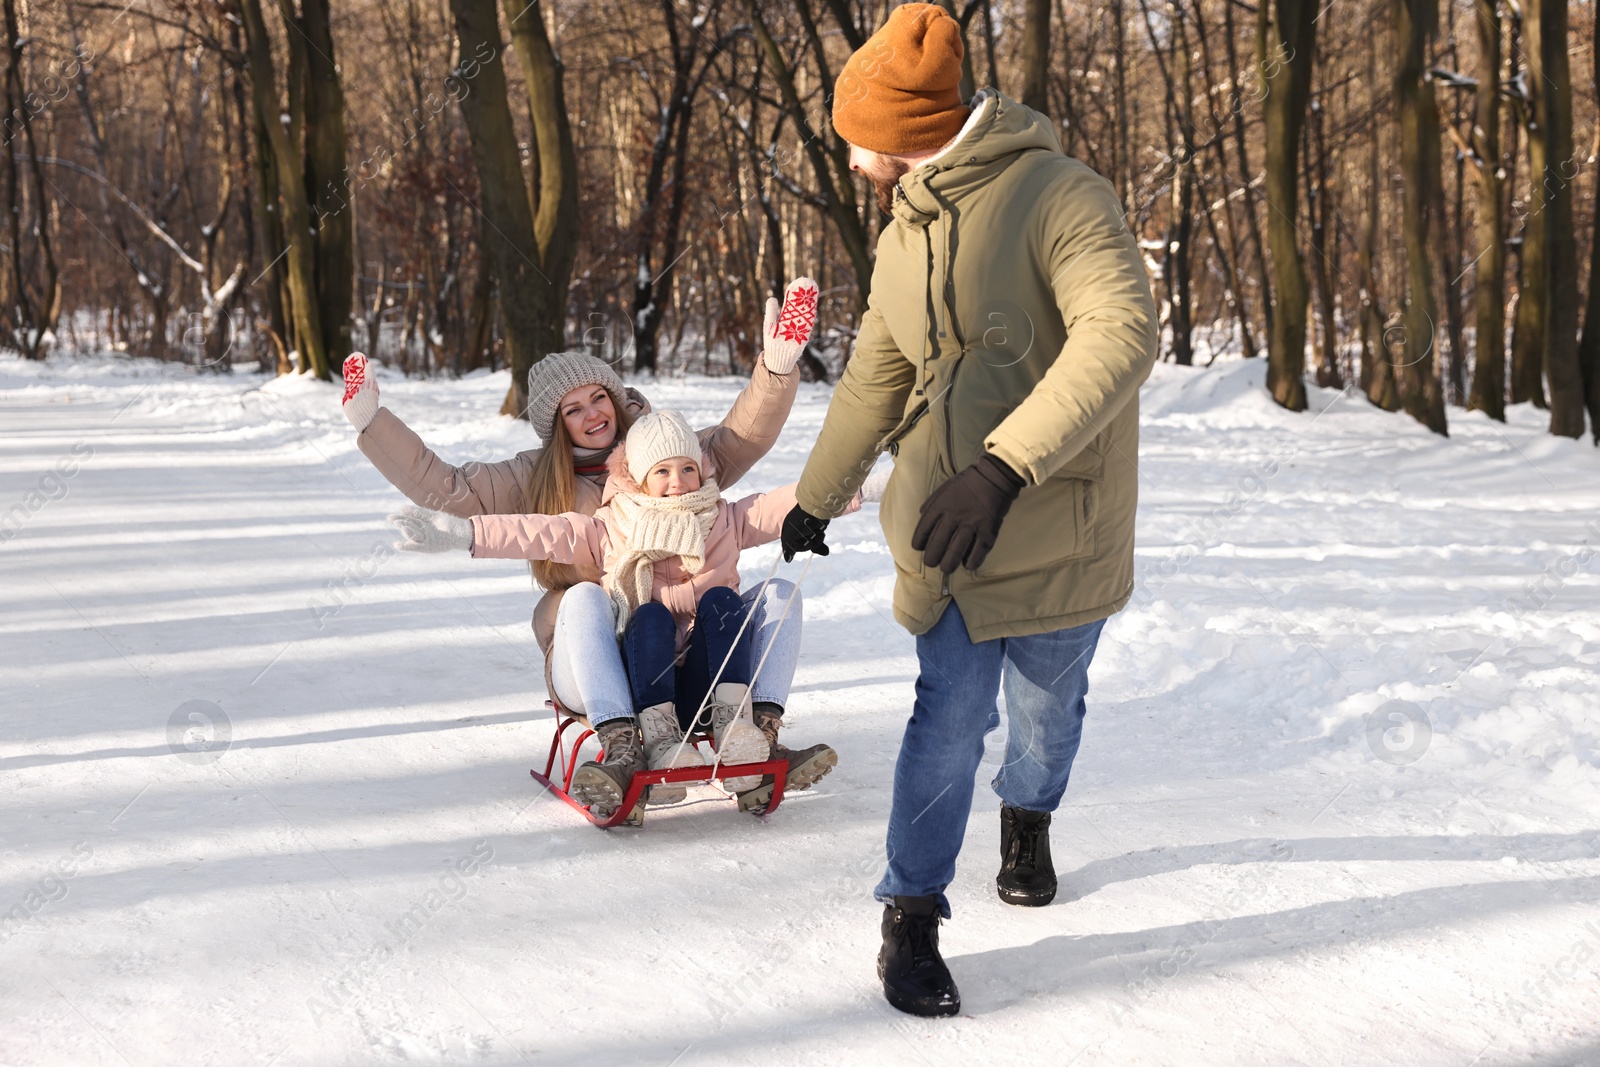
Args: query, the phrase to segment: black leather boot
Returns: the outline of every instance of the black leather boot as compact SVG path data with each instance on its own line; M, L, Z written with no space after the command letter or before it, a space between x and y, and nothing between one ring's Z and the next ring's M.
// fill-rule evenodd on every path
M941 917L937 896L906 897L896 896L893 905L886 905L882 921L883 946L880 952L878 970L887 1001L901 1012L926 1017L956 1015L960 1009L959 993L938 951L938 929Z
M1052 814L1002 806L1001 810L1002 832L1001 845L1002 865L996 880L999 897L1005 902L1020 906L1041 907L1050 904L1057 892L1057 881L1052 862L1048 834Z

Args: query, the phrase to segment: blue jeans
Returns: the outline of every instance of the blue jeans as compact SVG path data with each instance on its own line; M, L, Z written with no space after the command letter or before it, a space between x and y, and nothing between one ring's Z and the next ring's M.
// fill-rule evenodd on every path
M803 625L803 607L801 593L792 582L774 577L766 583L756 582L743 591L741 598L752 614L749 630L752 636L752 669L760 668L752 684L752 701L767 702L781 706L786 704L798 663Z
M587 715L593 725L634 715L633 698L615 633L613 610L608 594L596 583L579 583L566 591L558 609L550 660L553 694L564 708ZM753 615L748 631L752 639L751 654L755 664L764 663L753 685L752 700L786 704L798 661L803 610L801 592L788 580L774 578L764 586L758 582L740 596Z
M984 736L1000 724L996 698L1003 684L1009 720L1005 760L991 784L1004 805L1033 811L1054 812L1062 798L1080 741L1089 666L1105 620L1037 635L972 642L957 604L951 602L938 622L916 640L920 667L913 714L907 725L897 761L887 839L887 871L873 893L880 902L891 903L894 896L938 895L943 916L951 916L944 890L953 879L973 798L975 775L984 754Z
M644 604L632 614L624 631L622 651L632 693L635 713L660 703L675 702L681 726L687 730L716 677L722 683L749 684L751 671L752 627L743 626L748 610L738 592L726 587L715 587L705 592L698 601L695 621L681 665L677 661L677 627L672 613L657 601Z

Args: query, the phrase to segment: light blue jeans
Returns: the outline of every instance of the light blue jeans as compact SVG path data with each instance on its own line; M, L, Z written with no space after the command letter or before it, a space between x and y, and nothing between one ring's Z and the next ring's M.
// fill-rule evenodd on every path
M592 725L633 715L633 698L617 638L610 599L598 583L583 583L566 590L558 608L550 657L554 695L563 707L587 715ZM759 666L752 692L753 701L786 705L799 657L803 603L798 589L792 583L775 577L763 587L759 582L740 595L751 612L750 635L753 640L753 669Z
M991 785L1004 805L1039 812L1054 812L1062 799L1079 745L1086 708L1087 672L1105 621L1024 637L972 642L957 604L951 602L938 622L916 640L920 667L912 716L907 724L896 765L886 846L887 870L873 895L886 904L895 896L937 896L945 918L951 913L944 891L953 878L973 799L976 772L984 755L984 736L1000 725L996 699L1003 685L1009 722L1004 760Z

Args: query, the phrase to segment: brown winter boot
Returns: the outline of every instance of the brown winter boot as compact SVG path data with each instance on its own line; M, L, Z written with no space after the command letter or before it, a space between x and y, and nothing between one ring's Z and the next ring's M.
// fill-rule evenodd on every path
M581 804L588 805L595 816L604 819L613 814L623 801L634 774L645 769L645 761L638 722L631 717L611 720L596 728L596 736L603 748L603 761L588 761L574 773L570 793ZM642 825L642 802L628 820L630 825Z
M837 765L837 753L829 746L821 743L802 750L790 750L777 740L782 723L781 709L768 702L758 702L753 707L753 718L756 725L768 739L771 759L788 760L789 768L785 783L786 792L805 790L829 773ZM772 792L772 775L764 777L761 785L739 795L740 811L764 812Z

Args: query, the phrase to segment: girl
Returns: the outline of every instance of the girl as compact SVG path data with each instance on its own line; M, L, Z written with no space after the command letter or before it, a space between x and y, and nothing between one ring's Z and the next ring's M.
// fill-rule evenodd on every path
M586 763L574 776L571 793L599 813L616 810L635 771L704 764L695 748L680 743L703 702L722 763L739 764L768 759L768 739L752 722L749 695L753 664L746 606L738 594L740 550L776 540L795 498L793 485L731 503L725 502L696 435L678 413L663 412L644 415L610 456L606 503L593 515L479 515L467 520L415 507L391 517L407 539L401 548L466 548L476 558L519 558L601 569L603 590L614 616L637 720L614 718L597 727L605 761ZM683 784L653 786L651 804L677 802L687 794ZM740 792L760 785L756 777L724 778L725 787ZM785 630L777 641L792 646L797 632Z
M502 461L454 466L443 461L380 400L365 357L353 354L345 364L344 413L358 432L358 446L380 472L416 504L453 515L594 513L601 504L608 452L627 435L633 420L649 411L648 400L623 384L609 365L580 351L545 356L529 373L529 422L544 445ZM592 724L631 716L631 695L614 640L605 652L603 639L611 633L610 607L595 583L599 570L545 561L531 564L535 578L545 591L533 614L533 630L546 660L546 687L565 707L588 715ZM763 350L748 384L720 424L697 434L705 454L726 486L738 481L774 444L793 404L799 376L794 368L814 326L818 294L815 282L802 277L788 285L782 306L769 299L763 330ZM753 697L753 718L768 738L774 756L789 760L788 790L803 789L830 770L837 758L827 744L792 752L776 740L796 661L767 648L787 607L784 632L799 636L802 609L793 583L775 579L745 596L755 656L767 658Z

